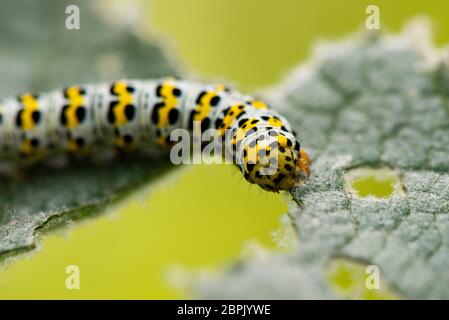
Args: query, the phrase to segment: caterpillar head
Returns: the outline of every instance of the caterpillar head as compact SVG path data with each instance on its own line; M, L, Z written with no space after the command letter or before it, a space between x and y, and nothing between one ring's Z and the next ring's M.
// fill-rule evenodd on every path
M247 140L243 147L243 157L241 167L247 180L252 183L257 184L265 190L277 192L280 190L289 190L300 182L305 180L310 174L310 161L306 153L301 150L299 144L294 135L288 132L274 129L258 131L258 134Z

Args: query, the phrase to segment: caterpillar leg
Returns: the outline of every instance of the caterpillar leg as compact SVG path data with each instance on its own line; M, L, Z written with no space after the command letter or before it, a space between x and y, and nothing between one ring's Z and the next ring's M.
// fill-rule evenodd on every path
M301 148L299 155L298 168L300 169L301 173L303 173L305 177L309 177L311 173L311 171L310 166L312 162L308 154L302 149Z

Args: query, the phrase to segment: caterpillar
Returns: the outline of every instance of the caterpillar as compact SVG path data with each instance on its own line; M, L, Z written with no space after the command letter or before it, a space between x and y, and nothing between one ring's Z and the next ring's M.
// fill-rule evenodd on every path
M185 81L173 78L141 80L125 80L94 85L76 85L46 93L35 94L27 93L0 100L0 158L18 162L25 161L39 161L52 155L64 153L77 156L88 155L102 145L122 151L130 151L153 146L164 149L174 146L169 135L176 129L185 129L192 133L195 123L199 124L201 132L214 128L222 138L226 148L239 155L232 159L242 172L246 180L259 186L266 190L275 192L292 188L297 183L307 178L310 173L310 160L306 153L301 149L295 133L286 119L276 112L270 109L265 102L242 94L223 85ZM270 174L263 174L268 164L276 164L275 171ZM256 154L256 159L250 159L249 153ZM224 139L225 133L230 131L229 139Z

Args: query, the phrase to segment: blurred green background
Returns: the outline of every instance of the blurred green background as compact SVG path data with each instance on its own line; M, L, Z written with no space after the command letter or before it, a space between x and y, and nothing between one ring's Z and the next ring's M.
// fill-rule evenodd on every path
M439 44L447 44L449 37L449 23L448 18L449 2L442 0L421 1L417 0L374 1L358 0L325 0L321 1L301 0L228 0L224 1L210 0L166 0L152 2L153 14L150 22L161 32L174 40L181 56L193 70L202 74L216 76L234 81L247 90L271 84L281 79L293 66L309 57L315 43L320 40L341 38L363 27L366 17L365 8L372 3L380 8L381 31L399 31L407 20L419 16L426 16L432 19L435 40Z
M157 190L150 193L144 188L120 203L110 208L108 214L80 223L71 228L43 237L42 251L25 256L0 267L0 298L180 298L189 297L188 293L170 286L167 281L167 272L173 266L181 266L191 270L207 269L215 271L240 256L246 244L254 242L271 249L275 248L271 232L280 227L280 218L287 209L283 196L264 192L244 181L238 171L231 166L191 166L177 171L160 181ZM259 87L274 84L295 65L306 60L316 42L323 39L338 39L362 27L366 18L365 7L371 3L380 7L381 26L384 31L398 31L407 20L418 15L424 15L432 18L436 43L441 44L447 43L449 38L448 1L367 1L345 0L338 1L258 0L154 0L150 2L137 1L144 9L141 16L143 26L160 37L170 39L175 56L182 56L182 62L199 76L217 78L232 82L247 92ZM69 291L65 287L65 267L70 264L79 265L81 272L81 289ZM110 6L123 5L124 1L109 1ZM330 278L337 285L342 278Z

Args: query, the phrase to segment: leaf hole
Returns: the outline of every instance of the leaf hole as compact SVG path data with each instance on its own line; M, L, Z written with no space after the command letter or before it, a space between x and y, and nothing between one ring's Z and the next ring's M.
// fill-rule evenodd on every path
M359 167L361 168L350 169L345 175L345 180L346 190L360 197L390 198L394 194L402 192L402 186L399 175L394 170L385 167L379 168Z
M330 286L336 294L344 299L348 299L391 300L400 299L400 297L389 285L385 280L383 274L380 272L377 278L370 266L378 266L342 258L337 258L330 261L326 271L327 275L327 279ZM378 280L379 280L378 286L372 287L372 280Z

